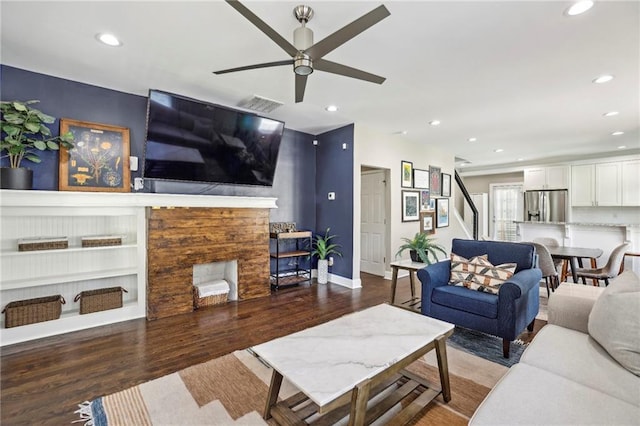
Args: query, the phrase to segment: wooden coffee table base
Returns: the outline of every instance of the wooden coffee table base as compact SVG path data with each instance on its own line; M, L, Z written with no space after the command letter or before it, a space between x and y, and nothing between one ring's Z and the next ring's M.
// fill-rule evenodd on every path
M368 425L376 420L398 403L405 401L404 408L385 424L402 425L409 423L423 412L431 401L441 394L445 402L449 402L451 397L446 350L446 340L449 335L444 335L390 367L374 377L363 381L350 392L321 408L300 392L278 403L277 398L282 382L283 376L274 369L264 414L264 420L272 417L281 425L331 425L348 415L350 425ZM436 352L441 383L439 387L408 371L404 368L435 348ZM374 405L367 409L367 402L392 386L396 388Z

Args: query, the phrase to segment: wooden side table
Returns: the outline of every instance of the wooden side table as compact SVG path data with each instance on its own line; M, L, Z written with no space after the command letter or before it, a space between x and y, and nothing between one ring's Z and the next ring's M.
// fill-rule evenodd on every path
M406 259L389 263L392 269L391 303L393 305L395 301L395 296L397 284L398 272L400 269L409 271L410 284L411 296L412 300L415 299L415 288L414 273L423 268L427 266L425 263L414 262L410 259Z

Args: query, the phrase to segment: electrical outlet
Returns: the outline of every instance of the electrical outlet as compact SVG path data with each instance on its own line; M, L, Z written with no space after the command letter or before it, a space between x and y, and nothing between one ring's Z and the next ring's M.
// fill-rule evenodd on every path
M334 192L329 192L328 195L328 200L335 200L336 198L336 193Z
M333 266L334 260L334 258L330 256L328 259L328 266Z
M139 177L135 177L137 178L134 178L134 190L136 191L140 190L144 188L144 183L143 178Z

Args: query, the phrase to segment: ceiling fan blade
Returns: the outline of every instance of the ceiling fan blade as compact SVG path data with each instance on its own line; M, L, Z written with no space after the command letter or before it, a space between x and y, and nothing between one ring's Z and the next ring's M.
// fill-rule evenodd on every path
M246 7L237 0L226 0L227 3L235 9L271 39L283 49L291 56L294 57L299 51L288 41L279 34L272 28L258 17Z
M295 80L295 102L298 103L303 101L306 86L307 80L308 75L297 75L296 73Z
M384 5L382 5L364 15L305 50L305 53L309 55L314 61L321 58L333 50L390 15L390 13Z
M265 63L252 65L234 68L218 71L214 71L214 74L222 74L240 71L255 69L271 67L277 66L288 65L292 65L294 61L292 59L288 60Z
M367 81L373 83L382 84L386 79L386 78L354 68L333 62L322 59L314 60L314 68L318 70Z

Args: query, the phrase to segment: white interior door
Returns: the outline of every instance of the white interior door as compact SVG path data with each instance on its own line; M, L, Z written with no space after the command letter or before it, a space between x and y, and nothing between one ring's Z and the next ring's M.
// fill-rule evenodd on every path
M386 191L385 170L374 170L361 173L361 250L360 269L364 272L374 274L380 276L384 276L385 271L386 233Z

